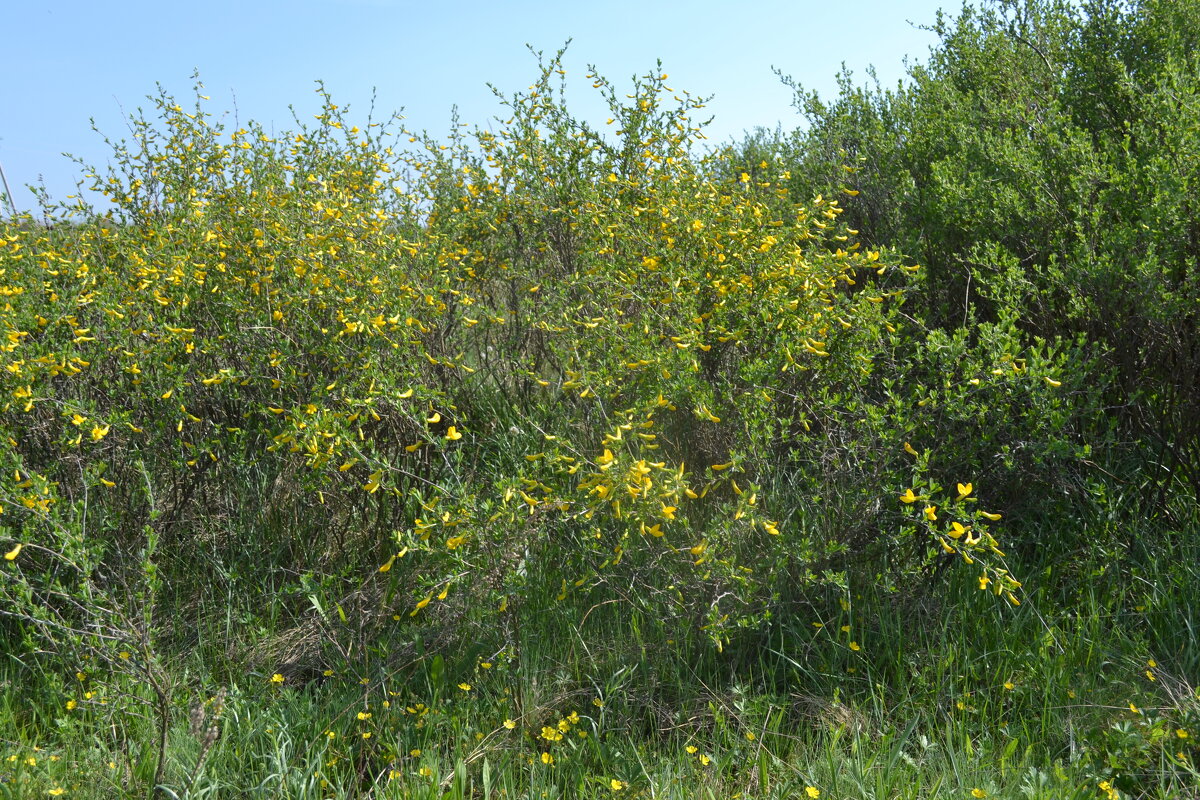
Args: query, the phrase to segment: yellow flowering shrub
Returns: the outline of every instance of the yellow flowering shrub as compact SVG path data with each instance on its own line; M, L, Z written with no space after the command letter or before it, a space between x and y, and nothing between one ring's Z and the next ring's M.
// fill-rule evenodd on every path
M357 593L366 627L426 623L431 615L515 613L528 597L593 603L614 584L629 587L625 600L661 618L676 618L720 642L731 629L767 619L780 598L820 581L841 581L834 556L864 542L823 524L819 487L846 417L863 411L855 398L905 336L899 311L912 267L857 242L834 196L791 202L784 172L763 161L747 173L728 152L699 152L703 99L670 88L659 70L640 77L625 98L593 70L589 76L610 105L610 125L595 127L566 112L555 57L527 92L500 97L505 113L491 129L456 130L445 143L404 132L396 120L357 127L327 95L316 121L275 137L253 123L233 130L207 111L202 97L187 111L165 94L155 99L159 120L134 119L132 143L114 145L115 166L87 176L112 205L43 226L26 218L7 222L0 233L4 367L0 372L0 518L18 550L0 591L53 630L74 630L84 604L60 603L46 576L112 610L122 586L151 606L170 576L178 603L194 590L196 553L206 548L261 569L303 574L334 599ZM918 516L926 545L1000 552L980 522L964 542Z

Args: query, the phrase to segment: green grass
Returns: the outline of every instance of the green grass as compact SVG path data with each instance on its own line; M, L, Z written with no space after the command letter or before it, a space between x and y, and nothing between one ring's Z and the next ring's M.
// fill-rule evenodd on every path
M462 651L464 641L399 660L378 651L275 684L260 664L214 662L214 646L165 656L161 667L174 689L163 796L319 798L390 797L798 797L811 785L824 797L857 799L969 797L976 788L995 798L1091 798L1108 779L1127 797L1180 798L1199 776L1171 758L1177 752L1193 753L1200 707L1191 670L1195 649L1188 625L1199 560L1193 546L1169 559L1128 552L1120 562L1076 565L1069 581L1030 564L1021 607L998 605L965 573L950 573L938 593L916 598L874 588L852 589L848 611L835 601L738 639L719 654L703 638L678 637L653 619L626 616L617 604L593 609L581 627L558 603L524 610L521 644L503 640L503 652ZM73 797L146 796L155 766L155 721L146 691L127 678L105 682L39 671L34 657L21 663L11 654L3 669L1 797L32 797L62 787ZM255 626L236 626L242 653L281 633L277 611L263 608ZM212 698L223 692L223 712L214 720ZM228 627L214 625L205 635L229 636ZM198 707L207 711L198 727L191 724ZM1143 537L1153 534L1155 523L1140 523ZM220 734L205 747L208 727Z

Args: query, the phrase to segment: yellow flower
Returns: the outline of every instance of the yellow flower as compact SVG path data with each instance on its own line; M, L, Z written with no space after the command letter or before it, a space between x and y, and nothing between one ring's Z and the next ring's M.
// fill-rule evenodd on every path
M554 763L554 759L553 755L548 752L543 752L541 755L541 760L543 764L551 765Z
M806 795L814 800L820 796L820 791L818 788L811 786L806 786L805 791Z
M23 543L18 543L14 548L4 554L4 559L8 561L14 561L18 556L23 547Z
M1045 382L1052 387L1057 388L1061 386L1062 383L1047 376L1044 377Z
M937 519L936 513L937 507L936 505L929 505L924 510L924 514L927 520L932 521L936 521Z
M77 707L77 702L73 698L66 703L66 708L68 711L72 710Z
M516 728L517 724L514 720L510 719L505 719L503 723L504 728L511 730Z
M410 616L414 616L422 609L430 603L432 599L432 595L428 595L417 603L414 609L410 614Z
M621 790L626 787L626 783L620 780L614 778L610 780L610 786L611 790L615 792Z
M852 651L860 651L861 649L860 645L855 641L851 641L849 646Z
M964 484L961 483L957 484L958 498L960 500L970 495L973 490L973 485L970 483Z
M991 521L997 521L1001 519L1002 515L983 511L979 511L978 514L982 516Z
M911 455L918 456L918 452L914 449L910 443L904 442L903 446L905 451Z
M458 688L465 692L469 692L473 687L467 682L463 682L458 685Z
M274 673L269 681L274 684L279 685L284 683L285 679L283 675L279 673Z
M1189 734L1185 729L1179 728L1175 731L1177 738L1184 739L1188 738Z
M971 795L976 798L981 799L987 797L987 793L983 790L979 788L975 788L971 791Z
M66 790L60 787L57 787L50 790L46 793L53 796L60 796L64 794Z
M710 757L705 754L701 754L699 757L699 761L702 766L708 766L711 762Z
M446 435L446 439L453 441L458 440L462 438L462 434L453 425L448 428Z
M952 522L952 527L950 531L948 531L948 535L955 539L961 538L968 529L958 522Z
M919 498L916 494L915 495L910 487L906 492L899 497L900 501L906 504L912 504Z
M425 766L420 768L418 772L421 777L429 778L433 776L433 770L429 767Z

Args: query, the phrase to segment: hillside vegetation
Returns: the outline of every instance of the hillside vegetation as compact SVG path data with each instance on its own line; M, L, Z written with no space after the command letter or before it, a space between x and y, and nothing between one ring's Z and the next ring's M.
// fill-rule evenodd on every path
M95 209L81 199L0 225L0 797L359 797L1184 798L1200 784L1200 510L1200 213L1200 2L1010 2L938 17L939 44L900 87L859 86L846 74L838 97L818 98L786 75L806 124L714 148L703 141L704 98L673 87L661 66L620 86L589 70L608 122L578 119L566 106L563 54L540 55L528 90L497 94L499 117L438 139L340 106L321 89L322 113L283 134L227 125L198 86L187 104L161 92L103 170L84 167L83 182L108 203Z

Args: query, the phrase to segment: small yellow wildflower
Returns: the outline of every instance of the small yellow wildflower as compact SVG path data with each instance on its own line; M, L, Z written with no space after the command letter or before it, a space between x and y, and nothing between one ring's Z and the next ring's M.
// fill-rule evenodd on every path
M284 683L285 679L283 675L279 673L274 673L269 681L273 684L280 685Z
M805 791L806 795L814 800L820 796L820 791L818 788L811 786L806 786Z

